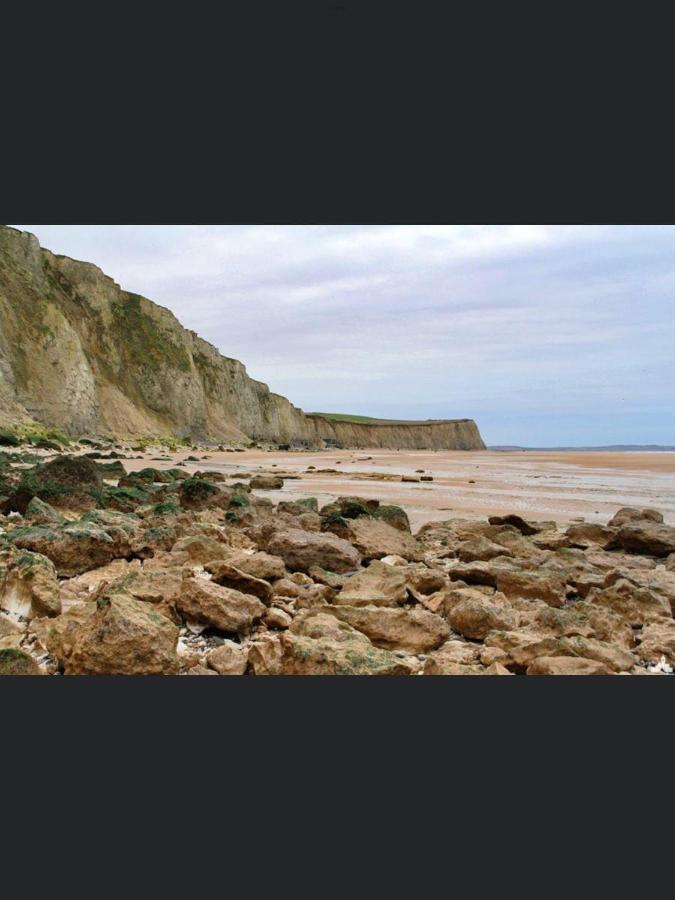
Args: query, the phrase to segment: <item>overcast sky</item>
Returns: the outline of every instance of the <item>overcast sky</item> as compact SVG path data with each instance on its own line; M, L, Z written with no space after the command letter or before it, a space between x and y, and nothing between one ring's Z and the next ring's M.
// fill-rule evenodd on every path
M172 310L182 323L246 366L250 374L307 411L328 411L397 418L475 418L487 443L538 446L626 443L675 444L675 226L64 226L19 225L55 252L96 263L125 289L141 294Z

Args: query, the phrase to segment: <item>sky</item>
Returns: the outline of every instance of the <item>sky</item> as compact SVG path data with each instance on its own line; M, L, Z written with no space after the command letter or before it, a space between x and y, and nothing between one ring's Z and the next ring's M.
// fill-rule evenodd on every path
M169 308L181 321L229 356L243 361L251 375L307 411L337 412L391 418L475 418L487 445L558 446L655 443L675 445L675 226L426 225L142 226L17 225L54 252L95 263L123 287Z

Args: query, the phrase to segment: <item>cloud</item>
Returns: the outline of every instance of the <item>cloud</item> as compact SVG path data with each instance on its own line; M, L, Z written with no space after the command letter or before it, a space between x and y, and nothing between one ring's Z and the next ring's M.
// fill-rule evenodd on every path
M675 229L671 226L320 226L23 226L51 250L94 262L123 286L170 308L182 321L230 356L243 360L251 374L304 408L410 418L475 416L488 443L675 443L675 267Z

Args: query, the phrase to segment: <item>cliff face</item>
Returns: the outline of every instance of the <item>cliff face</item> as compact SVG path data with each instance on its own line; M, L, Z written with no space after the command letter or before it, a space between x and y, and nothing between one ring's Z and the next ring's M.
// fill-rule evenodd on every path
M142 297L124 291L96 266L56 255L41 248L36 236L0 225L0 424L14 425L33 420L75 434L107 434L123 437L139 435L176 436L205 441L243 442L253 440L321 447L327 442L335 446L456 449L482 449L484 445L473 420L462 420L420 425L366 425L330 421L320 416L309 416L263 384L250 378L241 362L224 357L214 347L180 325L174 314Z

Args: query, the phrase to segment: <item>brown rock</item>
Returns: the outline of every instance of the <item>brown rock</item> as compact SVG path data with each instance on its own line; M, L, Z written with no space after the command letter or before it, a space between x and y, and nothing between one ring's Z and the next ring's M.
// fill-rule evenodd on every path
M513 555L511 551L505 547L492 541L485 537L477 535L461 543L457 549L457 555L460 560L464 562L479 561L488 561L497 557L505 556L509 557Z
M416 669L410 661L398 657L391 652L374 647L364 635L355 632L345 639L336 641L325 638L314 639L289 631L283 633L280 638L283 653L281 665L282 674L289 675L411 675Z
M279 608L273 607L267 610L263 616L263 620L268 627L282 630L288 628L292 623L293 619L288 613Z
M604 546L613 537L615 532L610 528L599 524L591 523L582 523L572 525L566 529L566 534L574 546L587 547L597 544Z
M282 668L283 650L279 635L263 635L249 646L248 657L248 665L252 674L260 676L265 675L269 676L282 674Z
M287 572L284 562L280 557L271 555L263 551L259 551L251 554L239 553L231 555L226 561L241 571L256 578L268 581L283 578Z
M662 514L654 509L621 508L607 524L611 528L637 522L650 521L658 524L662 524L664 520Z
M260 474L251 477L249 484L252 489L265 490L277 490L282 488L284 483L283 478L275 475L271 475Z
M565 603L566 595L566 581L563 575L543 570L533 571L521 571L503 568L499 570L496 576L496 588L510 598L522 598L541 599L549 605L555 607L561 607Z
M608 550L620 548L630 553L641 554L658 557L666 557L675 551L675 528L648 520L637 523L627 524L620 527L618 533L604 546Z
M61 613L61 603L56 569L51 561L45 556L27 551L21 551L10 545L0 551L0 611L14 620L22 619L27 621L39 616L55 616Z
M197 664L189 669L185 674L189 675L200 676L216 676L218 673L200 664Z
M176 674L179 665L176 649L179 629L150 604L138 601L124 594L118 593L99 599L92 614L86 616L70 633L68 643L62 642L61 646L65 653L62 661L66 674L110 675L114 674L139 675Z
M254 623L260 619L265 611L265 606L258 598L199 578L186 578L183 582L181 592L176 602L177 609L187 620L206 624L224 632L247 634Z
M588 602L594 605L604 606L618 614L625 621L631 625L641 625L659 620L663 618L672 618L672 612L668 598L660 594L641 587L622 577L610 586L600 590L594 589L589 592Z
M269 541L267 548L269 552L282 558L289 570L306 572L315 565L332 572L342 573L352 571L359 567L361 560L360 554L350 543L328 532L317 534L297 529L290 530L275 533Z
M491 525L511 525L516 528L524 535L532 535L537 534L543 531L555 530L556 526L554 522L534 522L528 521L517 515L513 514L503 516L491 516L488 520Z
M375 647L390 650L404 650L414 654L427 652L435 649L445 642L450 634L447 623L439 616L422 609L396 609L371 606L360 607L340 606L330 606L325 610L367 636Z
M612 674L606 666L599 662L593 660L576 657L539 657L527 668L527 675L608 675Z
M373 560L366 569L360 571L346 580L342 589L335 599L334 603L353 607L364 606L399 606L407 600L406 576L400 568L390 566L377 560Z
M231 641L226 641L221 645L209 653L206 658L206 663L208 667L221 675L244 675L247 669L249 648L235 643Z
M671 619L664 620L645 626L638 636L639 645L636 651L639 658L650 663L657 663L663 655L671 666L675 666L675 621Z
M422 547L417 540L408 533L393 527L381 520L364 516L359 518L348 521L347 531L351 542L366 560L381 559L388 555L395 555L400 556L409 561L421 561L424 556Z
M481 600L465 598L453 606L448 616L449 623L454 631L466 637L476 639L483 639L491 630L510 630L518 623L515 613L507 609L497 607L485 598Z
M0 676L13 675L41 675L39 667L34 659L28 654L17 648L0 648Z
M268 582L250 575L240 570L225 560L216 560L205 564L206 571L212 574L214 582L219 585L232 588L243 593L255 596L268 606L271 601L273 593L272 588Z
M180 539L172 548L172 553L177 554L183 553L190 562L203 565L218 560L225 560L231 552L227 544L207 535L191 535Z

